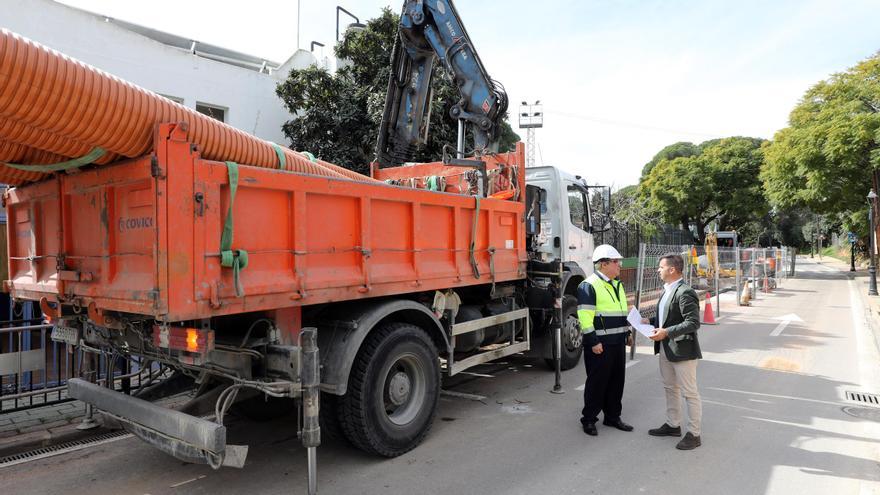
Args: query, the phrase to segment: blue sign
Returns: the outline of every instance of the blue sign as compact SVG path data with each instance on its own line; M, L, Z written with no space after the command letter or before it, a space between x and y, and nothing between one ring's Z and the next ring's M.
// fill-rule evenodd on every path
M855 233L851 232L849 232L848 235L849 241L851 244L855 244L857 240L857 237Z

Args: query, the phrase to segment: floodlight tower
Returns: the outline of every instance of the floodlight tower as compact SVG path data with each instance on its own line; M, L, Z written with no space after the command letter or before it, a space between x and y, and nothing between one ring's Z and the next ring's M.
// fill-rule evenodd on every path
M526 149L527 155L526 167L531 167L535 166L535 151L536 147L535 138L535 129L543 127L543 113L541 100L537 100L532 104L522 100L519 115L519 127L522 129L527 129Z

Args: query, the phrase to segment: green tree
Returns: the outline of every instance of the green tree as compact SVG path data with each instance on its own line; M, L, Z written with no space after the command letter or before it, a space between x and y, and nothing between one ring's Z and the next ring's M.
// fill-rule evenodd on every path
M335 48L336 57L343 62L335 74L314 66L300 70L292 69L287 79L277 86L276 92L293 116L282 128L293 149L308 151L323 159L362 173L367 173L369 164L374 158L389 77L391 52L397 35L399 16L385 7L380 16L368 21L365 29L347 31L343 40ZM457 137L457 121L449 115L449 108L461 97L442 64L438 64L432 84L433 91L429 143L418 150L416 161L435 161L440 159L444 144L455 144ZM504 120L499 150L511 151L520 138Z
M694 225L701 242L704 241L706 227L712 222L716 222L720 230L734 230L765 215L768 209L758 176L763 160L760 138L732 137L704 143L697 148L698 153L659 159L640 183L639 191L648 208L669 223L679 223L684 230Z
M777 132L772 143L767 144L765 150L766 163L761 174L767 196L772 204L781 207L805 207L817 213L842 216L843 227L867 234L864 217L867 205L865 198L870 186L878 187L877 171L880 164L880 52L844 72L832 75L829 79L819 82L809 89L790 115L789 126Z
M646 198L640 195L638 185L630 185L613 192L611 196L611 208L612 218L615 223L631 226L638 226L644 238L648 239L657 234L662 223L657 213L648 207ZM594 204L593 211L598 211Z
M659 162L665 160L671 160L675 158L695 156L700 154L700 147L689 142L678 142L665 147L654 156L651 161L644 165L641 178L644 179Z

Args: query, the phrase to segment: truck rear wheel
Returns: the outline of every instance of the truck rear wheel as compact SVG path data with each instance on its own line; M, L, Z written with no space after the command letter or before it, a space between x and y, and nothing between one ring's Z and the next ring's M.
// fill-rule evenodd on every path
M416 447L426 436L432 425L438 403L440 386L440 372L437 352L434 343L424 331L414 325L406 323L390 323L374 331L363 344L354 362L348 384L347 392L339 402L339 423L347 439L360 450L387 457L396 457Z
M562 343L561 366L561 370L568 370L574 368L580 360L583 351L582 346L582 335L579 320L577 314L577 298L571 295L565 295L563 299L563 322L561 332ZM545 362L550 369L555 369L555 361L551 358L546 358ZM548 336L552 341L555 337L552 333ZM551 343L551 346L556 344Z

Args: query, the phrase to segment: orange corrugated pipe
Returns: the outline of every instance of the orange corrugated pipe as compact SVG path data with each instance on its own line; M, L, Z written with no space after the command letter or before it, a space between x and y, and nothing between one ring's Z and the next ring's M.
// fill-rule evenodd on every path
M65 157L51 153L14 143L0 141L0 162L26 164L33 164L56 163L65 160ZM41 180L45 178L47 174L34 171L25 171L6 166L5 164L0 164L0 183L15 185L20 185L27 182L32 182Z
M14 186L18 186L27 183L40 181L49 176L47 174L39 172L19 170L11 168L4 165L0 164L0 183Z
M69 149L55 148L51 151L70 157L81 156L81 144L85 143L125 157L141 156L153 149L152 137L155 125L165 122L189 122L189 138L198 145L203 157L212 160L231 161L261 167L278 168L279 160L271 144L157 95L20 36L5 29L0 29L0 119L19 123L71 141ZM310 161L302 155L289 150L283 150L287 160L286 169L297 172L368 181L374 180L362 175L329 167Z
M0 141L6 141L34 148L59 155L64 159L73 158L84 155L90 152L92 148L90 145L60 136L56 134L15 121L0 118ZM108 153L94 162L98 164L106 164L118 159L119 155ZM52 163L48 161L40 163Z

